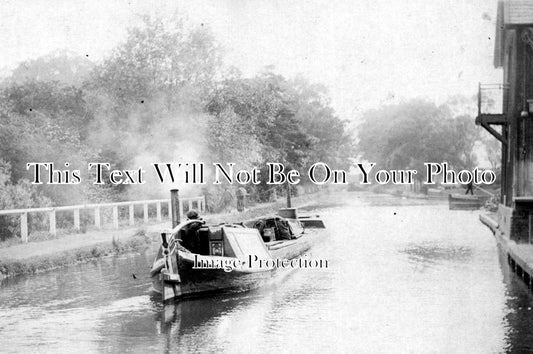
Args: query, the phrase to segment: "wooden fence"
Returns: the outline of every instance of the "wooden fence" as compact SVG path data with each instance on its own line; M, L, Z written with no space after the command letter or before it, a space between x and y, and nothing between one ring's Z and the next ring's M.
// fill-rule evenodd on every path
M162 221L162 204L164 203L168 205L166 216L169 219L171 215L171 199L163 199L159 200L149 200L96 204L90 204L69 206L38 208L4 210L0 210L0 216L13 216L20 215L20 226L21 238L23 242L29 242L28 219L28 214L33 213L48 213L49 217L49 231L53 236L57 235L56 212L73 211L74 227L75 230L80 230L80 210L94 209L94 224L98 230L102 228L101 210L107 208L112 208L112 212L113 228L119 229L119 207L128 207L129 225L132 226L135 224L134 209L135 205L143 205L143 222L147 223L149 219L148 207L151 205L156 205L156 217L157 221ZM198 197L180 198L179 209L180 216L186 204L190 211L194 207L201 212L205 212L206 208L204 195Z

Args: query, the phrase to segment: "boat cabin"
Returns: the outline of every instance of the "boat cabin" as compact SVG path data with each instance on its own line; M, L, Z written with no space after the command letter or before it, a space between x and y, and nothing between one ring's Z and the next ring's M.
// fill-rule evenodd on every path
M234 257L249 254L257 254L259 249L265 249L269 243L295 239L300 237L304 234L304 229L300 222L296 219L286 219L277 215L273 215L254 219L238 224L204 225L200 222L191 224L179 231L178 238L181 242L181 246L185 248L192 253L203 255Z

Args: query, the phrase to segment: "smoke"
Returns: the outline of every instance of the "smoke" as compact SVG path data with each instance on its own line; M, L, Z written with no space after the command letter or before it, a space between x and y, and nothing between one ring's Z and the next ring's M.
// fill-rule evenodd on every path
M200 195L202 186L189 183L185 183L185 168L176 169L175 180L173 184L169 180L162 184L152 164L163 164L168 163L179 164L205 162L209 155L206 143L206 130L209 117L193 104L183 103L177 107L168 108L168 95L159 95L159 97L144 101L140 104L133 105L131 110L126 116L118 117L118 121L111 121L108 116L109 110L104 104L95 120L89 140L92 146L100 150L100 158L111 160L102 162L109 162L112 169L144 170L143 176L144 184L130 184L126 186L118 186L122 193L120 199L135 200L168 198L170 189L179 188L181 195Z

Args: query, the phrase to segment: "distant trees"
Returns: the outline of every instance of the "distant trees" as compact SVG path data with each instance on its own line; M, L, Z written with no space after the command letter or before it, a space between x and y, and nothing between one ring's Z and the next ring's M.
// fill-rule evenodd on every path
M129 29L125 42L115 48L112 54L100 65L95 68L85 86L95 117L90 145L101 146L101 158L115 161L120 165L127 166L143 155L148 159L162 159L166 161L176 158L185 151L198 144L198 139L192 139L192 135L202 135L206 124L204 108L215 83L215 78L221 66L220 53L212 35L208 29L200 26L187 30L178 19L168 21L144 17L142 26Z
M55 81L64 85L80 87L87 78L89 74L96 65L87 58L72 52L63 50L59 50L39 58L35 59L27 60L19 64L13 71L10 77L7 79L8 83L16 83L21 84L27 81L32 81L51 82Z
M338 118L331 107L324 87L310 84L301 77L290 80L268 71L246 79L233 69L227 71L222 65L221 51L209 29L202 26L188 27L175 17L168 21L144 16L141 26L129 29L126 39L100 64L96 65L70 53L57 53L23 63L0 86L0 154L9 167L2 176L8 180L0 188L4 191L33 176L26 168L27 162L54 162L59 169L64 168L63 162L70 162L70 169L82 169L82 184L73 186L32 185L54 204L64 204L159 196L157 188L129 188L123 185L93 186L86 174L86 163L90 161L111 162L113 168L133 168L163 161L194 162L235 162L241 167L263 166L266 161L283 162L290 168L298 168L319 160L340 168L349 164L348 157L353 154L352 139L345 122ZM26 202L18 203L17 207L33 206L40 201L33 193Z
M479 132L475 126L473 118L467 115L452 117L452 110L446 104L438 107L433 103L418 99L365 112L358 133L358 151L366 159L386 168L397 169L419 169L419 177L423 177L422 170L423 162L447 162L456 169L470 169L474 167L477 161L474 152L474 146L479 140Z
M301 169L319 161L325 162L337 167L348 168L350 162L348 157L353 156L353 140L348 131L347 123L336 116L327 99L325 87L310 84L301 77L291 80L269 72L265 72L252 78L243 78L235 76L221 83L207 106L207 110L211 116L208 131L210 149L223 161L236 161L245 166L262 165L266 162L281 162L291 169ZM268 187L264 184L256 187L261 193Z

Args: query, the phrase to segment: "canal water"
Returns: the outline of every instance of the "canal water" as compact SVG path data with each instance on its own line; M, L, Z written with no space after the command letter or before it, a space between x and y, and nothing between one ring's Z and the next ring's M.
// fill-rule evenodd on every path
M309 254L309 258L325 258L329 260L329 269L300 269L274 286L250 292L192 300L165 306L151 296L148 274L153 258L153 251L130 256L112 257L43 274L4 281L0 288L0 352L7 352L212 352L296 352L395 353L399 352L486 353L533 349L533 298L523 283L510 271L490 231L478 221L479 211L450 211L446 204L386 197L352 194L344 203L310 208L324 218L330 233L324 243Z

